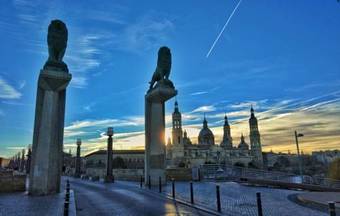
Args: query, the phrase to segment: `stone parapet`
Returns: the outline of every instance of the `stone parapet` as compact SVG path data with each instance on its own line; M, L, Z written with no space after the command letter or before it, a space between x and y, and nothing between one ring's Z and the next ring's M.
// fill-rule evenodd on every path
M2 171L4 172L0 172L0 193L17 192L21 192L26 190L26 185L25 187L26 179L26 175L16 175L12 172L14 171Z

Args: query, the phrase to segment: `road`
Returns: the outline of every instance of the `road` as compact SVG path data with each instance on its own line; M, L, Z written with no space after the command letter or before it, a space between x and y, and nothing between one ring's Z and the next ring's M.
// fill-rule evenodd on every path
M82 216L93 216L98 215L102 216L109 215L122 215L126 216L141 215L155 216L168 215L198 215L204 216L211 215L189 207L172 201L172 200L162 197L157 194L150 192L146 189L140 189L140 188L130 184L122 183L117 182L113 184L108 184L97 182L93 182L70 178L71 189L75 192L77 215Z

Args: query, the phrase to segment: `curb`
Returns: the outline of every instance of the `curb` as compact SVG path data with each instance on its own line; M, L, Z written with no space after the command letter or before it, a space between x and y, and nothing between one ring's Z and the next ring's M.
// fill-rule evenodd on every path
M314 201L313 200L305 199L297 194L296 197L297 200L302 203L307 204L318 206L328 210L328 205L326 204ZM339 213L340 213L340 208L338 207L336 207L336 212Z
M74 191L72 190L70 190L70 197L69 212L69 216L76 216L77 214L76 209L76 205Z
M182 199L175 198L175 199L171 196L167 194L161 193L147 189L143 188L138 188L142 191L144 191L150 193L159 197L161 197L187 206L201 211L209 214L217 216L226 215L226 213L222 213L215 211L211 209L209 209L200 205L195 204L191 204L191 203Z

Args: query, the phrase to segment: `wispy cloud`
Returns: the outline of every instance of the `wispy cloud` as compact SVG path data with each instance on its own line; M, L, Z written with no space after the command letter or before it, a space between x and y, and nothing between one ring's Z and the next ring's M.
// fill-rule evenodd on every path
M3 99L17 99L21 98L22 94L18 91L1 77L0 78L0 98Z
M23 80L19 82L19 86L18 87L19 89L23 89L26 85L26 81L24 80Z
M256 110L256 115L259 121L259 125L264 151L274 150L275 151L295 151L293 136L294 129L302 132L306 135L301 142L302 148L306 153L315 150L340 148L340 133L338 133L340 123L334 116L340 116L340 102L338 96L333 94L333 98L329 98L325 95L303 100L291 99L276 100L272 101L265 99L251 102L257 104L263 111ZM106 147L106 142L107 138L105 134L106 126L113 126L117 128L133 125L142 127L144 123L144 116L135 116L122 119L89 120L83 121L78 121L65 128L67 136L81 136L85 137L91 134L90 138L84 140L84 153L100 149ZM198 108L199 112L195 112L182 110L183 123L183 127L187 132L193 143L197 143L197 137L202 126L202 116L198 113L211 110L208 119L209 125L215 136L217 145L221 140L223 135L223 118L225 113L219 112L222 108L215 106L202 106ZM234 145L238 145L241 133L247 136L249 133L248 119L250 114L249 109L249 102L241 102L233 105L227 113L231 127L231 132L234 139ZM115 148L120 149L140 149L144 148L144 132L142 129L132 132L119 132L114 135ZM166 114L166 121L168 126L166 130L166 138L171 137L171 114ZM76 148L74 140L68 144L70 148Z
M207 106L202 106L197 108L192 111L192 113L203 112L211 112L216 110L216 107L213 105L205 105Z
M189 95L194 96L206 94L209 92L206 91L197 91L199 92L194 92Z
M142 53L142 52L164 44L168 39L175 27L174 23L170 19L165 17L158 14L151 13L143 17L138 18L135 22L131 23L124 28L121 33L114 36L111 41L112 45L117 49L130 52L138 53Z

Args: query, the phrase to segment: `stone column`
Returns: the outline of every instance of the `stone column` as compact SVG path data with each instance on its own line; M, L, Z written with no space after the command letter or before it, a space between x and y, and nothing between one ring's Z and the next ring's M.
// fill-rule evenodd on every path
M150 175L151 185L157 185L159 181L159 177L161 177L163 183L165 183L165 167L166 169L165 162L166 158L165 156L166 152L165 147L165 102L176 95L178 93L173 86L163 85L160 83L153 88L148 91L145 97L145 183L148 184Z
M68 33L66 26L61 20L52 20L48 28L47 40L49 57L39 75L36 102L32 154L29 181L29 195L46 195L60 192L60 185L63 160L63 143L66 93L66 89L72 77L68 70L67 66L62 60L66 50L67 45Z
M81 174L81 160L80 153L81 139L77 139L77 143L76 141L77 147L76 161L75 168L75 177L79 178Z
M106 167L106 171L105 182L112 182L113 180L112 169L113 169L112 165L113 161L112 157L113 151L112 152L113 142L113 138L112 140L113 132L113 128L111 127L109 127L107 131L108 138L107 145L107 156Z

